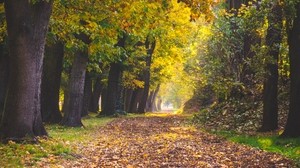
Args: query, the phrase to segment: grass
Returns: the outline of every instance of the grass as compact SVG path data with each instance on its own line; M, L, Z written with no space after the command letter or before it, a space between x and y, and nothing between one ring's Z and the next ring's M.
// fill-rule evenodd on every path
M231 141L247 145L261 149L270 152L272 152L280 154L295 161L295 162L299 167L300 165L300 139L298 138L286 138L288 139L279 138L278 135L270 135L260 134L251 136L247 135L243 135L232 132L224 131L218 131L216 132L211 132L213 133L221 136Z
M70 158L72 157L71 153L75 150L72 144L81 143L87 143L92 140L92 133L101 126L103 126L114 119L106 117L104 118L98 118L94 116L82 120L84 127L80 128L73 128L65 127L58 125L46 125L47 132L49 133L50 138L45 139L41 138L39 139L39 143L35 144L24 144L16 143L11 141L6 144L0 144L0 167L14 167L14 168L31 166L35 165L37 161L41 160L43 158L52 159L55 163L55 156L61 156L65 157Z

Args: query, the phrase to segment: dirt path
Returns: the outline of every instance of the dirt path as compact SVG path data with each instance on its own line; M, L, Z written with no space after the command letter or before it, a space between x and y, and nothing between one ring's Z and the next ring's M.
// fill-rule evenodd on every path
M186 167L190 168L201 167L292 167L290 161L278 155L264 152L260 150L237 144L232 143L225 140L200 131L192 127L186 125L183 117L177 116L162 117L154 116L152 117L120 118L115 120L97 132L93 135L95 140L88 145L79 147L78 159L63 160L59 163L55 163L56 166L67 167L123 167L127 168L140 167L147 167L151 168L160 167Z

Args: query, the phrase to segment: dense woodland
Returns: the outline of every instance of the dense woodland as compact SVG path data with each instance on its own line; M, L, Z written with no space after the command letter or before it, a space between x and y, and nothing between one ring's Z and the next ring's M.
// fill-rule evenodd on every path
M210 116L219 116L230 119L232 123L242 120L253 123L259 122L258 131L272 131L278 129L278 123L281 115L288 114L281 137L300 137L300 131L300 70L300 35L300 3L296 0L261 0L248 1L230 0L226 1L206 0L131 0L127 1L111 0L98 1L94 0L8 0L1 3L0 10L0 41L0 115L1 119L0 136L2 140L21 140L29 137L46 136L47 132L44 127L44 123L58 123L64 126L75 127L83 126L81 118L91 113L98 113L98 116L113 116L131 113L142 113L160 110L163 103L172 105L187 111L199 112L198 118L217 119ZM254 115L259 117L248 119ZM232 117L229 113L236 113Z

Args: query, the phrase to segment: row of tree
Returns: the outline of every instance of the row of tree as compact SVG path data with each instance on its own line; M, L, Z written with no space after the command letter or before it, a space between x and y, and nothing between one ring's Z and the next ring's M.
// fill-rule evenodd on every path
M209 8L214 2L210 0L206 3L198 1L181 1L172 0L136 1L132 0L126 1L105 0L100 2L95 0L73 0L69 1L63 0L7 0L1 3L0 11L1 26L0 83L0 116L1 120L0 133L1 140L19 140L25 137L31 137L47 135L43 122L52 123L59 123L66 126L82 126L81 117L87 115L88 111L93 112L99 112L99 100L101 96L101 116L113 115L126 112L142 113L160 108L161 100L156 101L160 86L173 76L177 76L178 67L182 67L186 61L185 56L188 47L191 43L197 29L196 19L200 17L199 13L209 13ZM64 102L61 115L60 102ZM197 9L200 3L206 6ZM169 68L176 64L177 68ZM212 19L209 14L207 20Z

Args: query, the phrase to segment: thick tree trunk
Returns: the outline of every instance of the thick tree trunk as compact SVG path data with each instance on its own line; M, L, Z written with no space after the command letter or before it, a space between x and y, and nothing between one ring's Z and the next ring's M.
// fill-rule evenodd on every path
M45 52L45 56L43 66L42 82L41 91L41 108L42 118L43 122L50 123L58 123L62 120L62 116L59 109L59 93L61 80L61 76L63 63L64 49L64 45L60 42L58 42L54 44L49 46L46 45Z
M144 73L144 88L142 97L140 103L138 107L138 113L145 113L146 104L149 93L150 83L150 69L152 58L153 53L156 45L156 41L151 42L151 45L150 43L148 37L145 44L145 46L147 50L146 63L146 67Z
M8 77L9 74L8 73L9 68L8 57L8 51L5 50L7 50L4 43L0 44L0 123L2 118L3 113L5 100L7 91Z
M37 1L34 4L27 0L7 0L5 3L5 9L7 24L9 47L9 77L8 90L3 118L0 129L0 135L5 140L11 139L20 140L28 136L32 137L36 136L47 135L46 131L42 123L40 104L42 66L44 53L45 39L49 20L52 8L52 0L48 1Z
M276 130L278 127L278 103L277 99L278 87L278 64L279 52L280 48L279 47L282 40L282 36L283 18L283 13L282 8L279 4L275 4L272 8L272 10L268 17L269 23L270 23L267 31L266 42L267 46L269 47L269 51L268 55L270 56L271 61L267 64L266 69L267 74L266 78L264 82L263 99L263 116L262 127L258 131L264 132L269 131Z
M87 73L85 78L84 91L83 103L81 115L82 117L87 116L89 111L88 112L89 105L91 101L92 91L92 81L88 73Z
M93 85L93 91L90 104L89 107L89 111L92 112L97 113L99 110L99 101L103 87L103 85L101 81L102 80L101 76L98 76L96 79L95 83Z
M69 91L68 100L65 113L62 121L61 124L65 126L76 127L84 126L83 125L81 121L81 116L83 104L84 91L85 77L87 64L88 60L88 56L87 51L78 51L75 53L75 57L74 62L72 66L71 74L69 82Z
M299 123L300 115L300 105L299 101L300 93L300 56L299 58L300 52L300 46L299 48L300 40L300 35L299 37L300 31L300 4L299 2L296 6L297 14L293 21L293 26L288 35L289 52L290 62L290 78L291 82L290 87L290 101L288 119L283 134L280 136L285 137L300 137L300 121Z
M109 72L108 81L107 91L105 105L103 106L103 110L101 111L101 115L109 116L114 115L116 111L116 107L118 98L118 86L120 82L120 76L122 72L122 68L120 63L111 63Z

